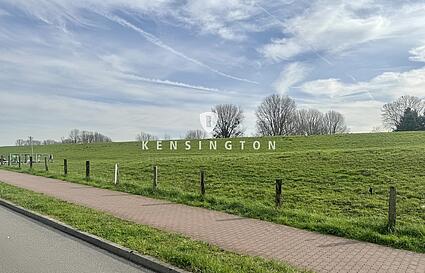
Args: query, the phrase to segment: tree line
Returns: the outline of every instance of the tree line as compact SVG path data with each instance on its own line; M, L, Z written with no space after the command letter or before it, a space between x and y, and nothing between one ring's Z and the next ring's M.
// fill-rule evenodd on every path
M394 101L386 104L383 106L382 113L384 124L387 128L396 131L425 131L425 100L415 96L406 95L401 97Z
M338 134L348 132L344 116L341 113L331 110L325 113L315 109L298 109L294 99L289 97L275 94L265 98L256 110L256 132L258 136L277 136L300 135L315 135ZM243 136L245 131L244 125L245 117L244 110L239 106L232 104L220 104L212 107L212 112L217 115L217 124L212 133L214 138L230 138ZM207 133L203 130L188 130L184 138L187 139L203 139L208 137ZM143 132L135 138L139 141L146 141L159 139L157 137L148 133Z
M265 98L257 108L255 114L257 119L256 124L257 135L262 136L278 136L301 135L320 135L345 133L348 131L344 117L341 113L331 110L325 113L315 109L298 109L294 99L289 97L275 94ZM244 112L239 106L228 104L222 104L213 107L212 112L216 113L218 117L218 121L213 133L214 138L226 138L242 136L244 132L243 122L245 117Z
M15 145L18 146L29 146L31 145L36 146L41 145L64 144L86 144L91 143L108 142L112 142L112 139L98 132L86 131L84 130L74 129L69 132L68 137L62 137L60 141L53 140L49 139L40 141L41 140L27 139L20 139L16 140Z

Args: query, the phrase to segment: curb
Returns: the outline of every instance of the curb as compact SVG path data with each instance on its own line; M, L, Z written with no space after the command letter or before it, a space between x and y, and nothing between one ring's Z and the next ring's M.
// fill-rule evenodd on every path
M131 250L104 239L88 233L80 231L68 225L56 220L31 211L0 198L0 205L30 218L72 236L89 243L97 247L145 268L153 271L157 273L190 273L183 270L167 264L160 261L155 258L149 256L143 255Z

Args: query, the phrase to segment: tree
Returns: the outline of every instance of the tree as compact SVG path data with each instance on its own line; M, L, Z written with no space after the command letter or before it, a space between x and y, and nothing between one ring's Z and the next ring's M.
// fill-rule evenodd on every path
M418 118L418 126L420 131L425 131L425 114L419 117Z
M411 110L416 111L419 115L423 113L425 109L425 101L417 97L413 96L406 95L399 98L395 101L384 105L382 111L382 116L384 124L387 128L392 129L396 129L401 119L404 114L406 109L410 108Z
M17 139L19 140L16 140L15 145L18 146L24 146L25 144L25 140L21 139Z
M242 123L244 118L243 110L238 106L231 104L223 104L217 105L212 109L212 112L216 113L218 118L217 120L217 124L213 132L213 136L216 138L226 138L242 136L244 131L242 127Z
M47 139L45 140L43 140L42 144L45 145L50 145L59 144L61 143L55 140Z
M282 96L274 94L265 98L264 100L258 108L256 112L257 122L257 130L260 135L267 136L271 136L288 135L293 134L295 130L296 112L296 105L294 100L287 96Z
M153 135L142 131L141 133L136 136L136 140L140 142L143 141L151 141L156 140L159 138Z
M396 126L396 130L394 131L417 131L421 129L421 125L420 125L419 121L422 122L422 118L420 119L418 114L417 111L410 108L407 108L404 112L403 116L400 119L400 120Z
M71 130L71 131L69 135L69 139L70 139L72 143L77 144L75 143L79 143L80 139L80 131L78 129L75 129Z
M185 139L190 140L199 139L203 139L207 138L207 135L205 131L201 130L197 129L199 130L188 130L186 134Z
M77 129L73 129L70 133L68 138L62 138L62 143L65 144L74 144L81 143L88 144L86 143L106 142L112 142L111 138L108 137L98 132L86 131L81 131Z
M344 117L341 113L331 110L324 115L324 132L331 135L336 134L344 133L348 132Z
M303 135L316 135L325 134L324 114L318 110L314 109L302 109L297 111L296 116L296 134Z

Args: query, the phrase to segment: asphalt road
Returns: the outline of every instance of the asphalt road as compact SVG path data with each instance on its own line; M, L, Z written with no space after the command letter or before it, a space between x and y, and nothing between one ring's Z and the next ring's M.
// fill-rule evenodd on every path
M127 261L117 257L77 239L62 233L0 206L0 272L3 273L143 273L153 273L153 272L136 266Z

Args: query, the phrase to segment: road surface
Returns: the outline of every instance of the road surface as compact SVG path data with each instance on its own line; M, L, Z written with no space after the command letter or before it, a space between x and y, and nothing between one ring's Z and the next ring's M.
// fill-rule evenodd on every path
M153 273L153 272L136 266L127 261L112 255L89 244L48 227L0 206L0 272L5 273Z

